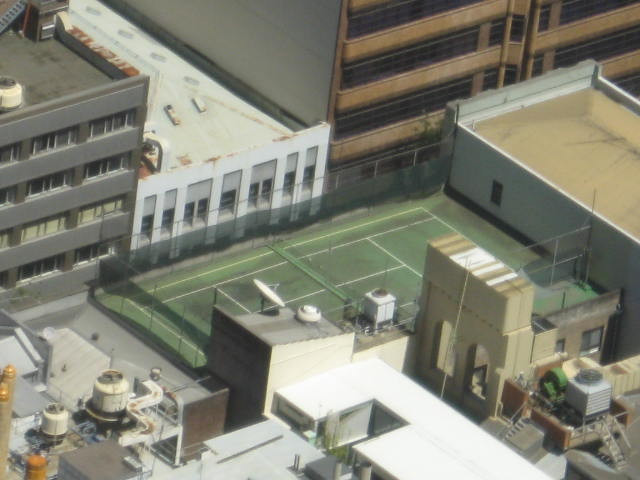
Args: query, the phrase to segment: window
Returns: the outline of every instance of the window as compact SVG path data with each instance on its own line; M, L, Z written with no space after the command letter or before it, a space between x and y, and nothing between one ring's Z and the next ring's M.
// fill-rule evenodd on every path
M513 15L512 19L512 23L510 35L510 40L512 41L519 42L523 40L525 28L525 17L522 15Z
M195 202L190 202L185 204L184 211L183 219L185 223L192 224L193 222L195 211Z
M130 111L121 112L108 116L90 122L90 137L93 137L101 135L133 125L135 114L135 110L128 110Z
M78 223L81 224L91 221L121 210L124 202L124 197L116 197L110 199L85 206L80 209Z
M32 180L27 183L27 187L26 196L28 197L52 191L63 187L72 183L73 173L72 169Z
M120 170L126 167L127 155L117 155L117 156L106 158L89 163L85 165L84 174L84 179L94 178L99 176L108 174L108 173Z
M315 174L315 165L306 166L303 172L303 188L310 189L312 186Z
M577 21L584 18L593 16L615 9L638 2L638 0L563 0L559 24L561 25Z
M561 353L565 351L565 339L560 339L556 341L554 351L557 353Z
M105 243L99 244L94 244L79 248L75 250L74 264L79 264L91 261L107 255L115 253L115 243Z
M505 24L505 19L498 19L500 20L495 20L491 22L489 34L489 40L488 45L490 46L501 45L503 41L504 36Z
M0 249L8 247L10 244L10 239L12 230L10 229L5 229L7 230L0 231Z
M141 224L141 234L148 236L146 237L151 237L151 233L153 228L154 214L149 214L151 215L146 215L142 217Z
M34 155L46 151L64 147L75 143L77 138L77 126L50 133L34 138L32 144L32 154Z
M293 194L295 179L295 171L293 171L285 173L284 177L283 188L283 193L288 195L292 195Z
M206 219L208 212L209 199L207 198L203 198L199 200L198 199L196 214L199 219L206 220Z
M500 207L501 203L503 189L503 185L501 183L494 180L492 184L491 196L490 198L491 202Z
M15 187L7 187L9 188L0 189L0 206L1 206L13 203L15 199Z
M8 271L2 271L4 272L0 272L0 287L5 288L8 286Z
M259 192L260 182L255 182L257 183L252 183L249 188L249 192L248 199L250 205L255 206L257 205L257 203Z
M21 241L25 242L36 238L56 233L65 229L68 216L68 214L64 214L58 215L26 224L22 228L21 237Z
M30 263L19 267L18 272L18 280L25 280L54 272L61 269L64 263L64 255L60 254Z
M546 4L548 5L543 5L540 9L540 14L538 27L538 31L541 32L545 31L549 29L550 18L551 4Z
M174 221L175 212L175 208L169 208L164 210L162 214L161 227L162 231L167 232L171 232Z
M15 143L7 146L0 147L0 163L4 163L12 161L16 161L19 160L20 150L20 143Z
M262 201L266 202L270 202L271 198L271 194L273 181L272 179L266 179L262 181L261 192L261 197Z
M602 337L603 331L603 327L599 327L583 332L581 342L580 354L581 356L595 353L599 351L601 347Z
M225 213L232 213L235 211L236 191L235 189L222 193L220 203L220 210Z

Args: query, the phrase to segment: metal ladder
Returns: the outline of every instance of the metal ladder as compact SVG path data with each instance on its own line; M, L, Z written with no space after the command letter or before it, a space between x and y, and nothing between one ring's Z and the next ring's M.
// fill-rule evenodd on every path
M0 15L0 34L6 30L13 22L25 9L27 5L27 0L16 0L13 4Z

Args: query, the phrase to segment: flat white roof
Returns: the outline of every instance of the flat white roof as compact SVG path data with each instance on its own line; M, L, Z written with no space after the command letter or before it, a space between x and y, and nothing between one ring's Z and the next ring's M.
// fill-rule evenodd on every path
M396 478L409 479L440 478L439 472L456 479L512 479L516 472L520 480L548 478L545 474L428 391L380 360L374 359L338 368L291 386L278 390L278 394L304 412L340 411L359 404L366 398L372 398L409 424L358 445L354 448L379 468Z
M70 3L69 16L73 25L90 37L92 49L106 49L150 77L146 130L152 130L169 144L168 151L164 151L163 170L201 163L277 140L294 134L291 130L255 108L235 95L156 40L96 0L74 0ZM175 126L164 108L170 104L181 124ZM207 108L205 112L199 112L198 106Z

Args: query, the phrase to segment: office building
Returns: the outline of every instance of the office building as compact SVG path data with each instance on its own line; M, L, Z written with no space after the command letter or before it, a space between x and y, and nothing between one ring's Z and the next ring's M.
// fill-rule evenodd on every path
M40 15L41 2L8 2L24 10L22 25L27 37L9 28L0 35L0 94L3 110L0 114L0 286L4 291L19 287L35 296L46 296L67 292L96 276L96 259L127 249L136 189L136 169L142 143L142 127L145 121L148 79L134 69L118 68L84 46L58 18L55 25L46 12ZM54 34L50 27L57 29L56 39L43 39ZM4 12L3 20L9 19L8 13ZM101 69L101 62L111 66Z
M291 121L308 126L325 119L334 126L329 160L331 168L416 148L438 138L441 113L448 101L470 97L482 91L517 82L558 67L571 65L592 57L604 65L604 75L637 95L640 88L640 2L627 0L363 0L238 2L231 0L193 0L188 8L169 0L105 0L172 45L177 45L197 64L247 96L258 99L264 109ZM388 167L403 166L403 156L393 159Z

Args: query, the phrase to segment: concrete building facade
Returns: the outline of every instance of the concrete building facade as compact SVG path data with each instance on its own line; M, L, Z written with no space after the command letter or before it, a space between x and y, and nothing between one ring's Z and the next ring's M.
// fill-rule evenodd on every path
M155 33L173 44L181 44L208 70L221 76L247 95L261 99L263 107L290 120L309 125L323 119L334 125L330 155L331 168L381 155L437 138L440 116L447 102L527 79L558 67L571 65L591 57L603 63L605 75L631 91L640 94L640 2L633 0L364 0L235 2L231 0L197 1L187 10L169 0L107 0Z
M640 312L638 273L640 266L640 233L635 212L638 202L637 188L638 140L637 131L640 112L640 103L602 77L602 69L592 62L585 62L573 68L549 73L537 79L449 106L445 129L457 128L447 148L452 160L449 188L465 197L492 218L535 243L561 235L566 236L561 250L582 252L578 263L570 263L573 277L591 282L607 290L623 289L619 320L613 330L616 358L638 353L636 320ZM566 234L589 226L589 235L583 239ZM554 248L541 244L550 259L554 256Z
M61 29L62 39L35 42L7 30L0 38L0 74L11 78L3 86L15 81L23 87L23 101L19 107L0 114L0 288L8 290L18 287L33 288L43 294L68 290L71 284L79 285L94 278L97 258L127 250L136 190L136 166L142 143L142 127L145 121L148 78L144 76L108 75L73 52L74 41Z

